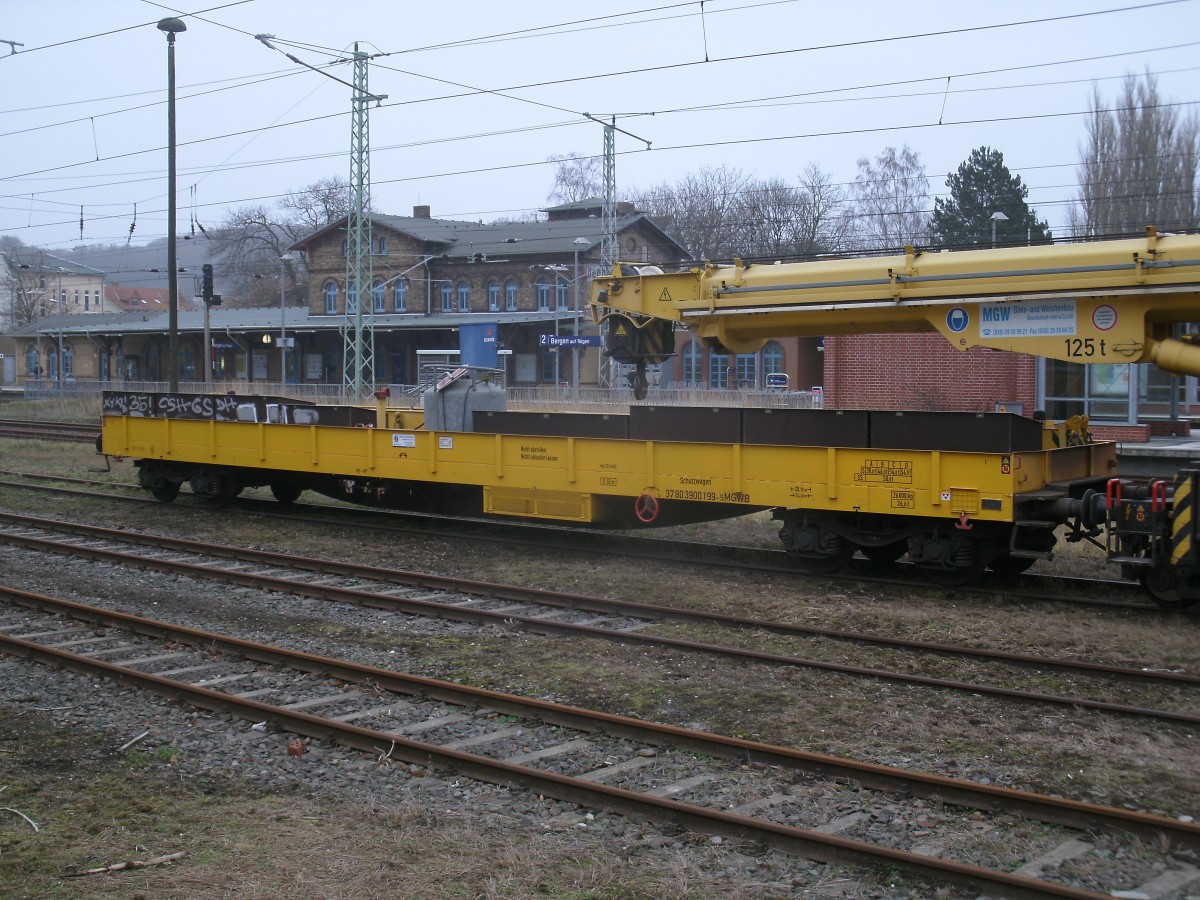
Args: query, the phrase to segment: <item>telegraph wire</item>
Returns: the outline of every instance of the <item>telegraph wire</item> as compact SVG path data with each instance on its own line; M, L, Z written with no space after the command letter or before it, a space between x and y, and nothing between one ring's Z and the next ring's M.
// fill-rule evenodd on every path
M15 54L10 54L0 59L10 59L16 56L26 56L32 53L70 45L110 36L150 26L156 25L157 21L150 21L94 34L33 47ZM253 2L255 0L235 0L231 2L192 13L181 14L188 17L196 17L202 14L230 8Z
M1067 112L953 121L940 126L932 122L906 125L809 133L760 138L702 142L691 144L661 146L656 152L758 143L775 140L794 140L896 131L915 131L924 129L962 125L1000 124L1018 121L1040 120L1090 114L1090 111ZM554 164L549 160L539 160L454 170L373 181L373 187L384 185L410 183L434 179L515 171ZM248 204L277 199L291 192L278 193L201 205L225 207L235 204ZM1200 105L1200 101L1183 101L1169 104L1159 104L1159 108L1193 106ZM1075 200L1040 202L1039 207L1067 205ZM641 150L618 151L618 157L645 152ZM66 222L53 222L31 227L59 227ZM117 215L95 217L101 220L121 218ZM0 229L1 233L18 229ZM931 196L945 196L941 192Z

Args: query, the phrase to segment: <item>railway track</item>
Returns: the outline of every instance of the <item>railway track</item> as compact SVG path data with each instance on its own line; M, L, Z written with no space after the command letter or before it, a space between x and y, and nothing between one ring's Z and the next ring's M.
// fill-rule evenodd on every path
M656 538L640 531L636 536L604 532L580 532L574 529L472 519L455 521L446 517L411 513L390 515L325 504L296 504L283 513L275 501L241 497L234 506L216 510L199 501L186 508L226 515L238 512L322 525L336 523L386 533L488 541L507 545L552 548L654 563L678 562L705 567L844 583L851 582L927 590L948 590L929 583L903 565L893 566L891 574L864 559L845 573L813 575L798 570L783 551ZM949 590L955 597L965 594L996 598L1069 603L1078 606L1163 613L1136 585L1124 581L1026 573L1013 580L996 578ZM0 486L159 507L163 504L145 497L81 490L85 484L136 491L133 486L104 481L5 471L0 474L25 480L0 481ZM76 484L81 487L58 487L45 482ZM458 531L449 530L446 523L453 522ZM429 526L419 524L428 518Z
M99 434L98 425L4 418L0 418L0 438L38 440L58 442L95 443Z
M0 512L0 541L39 552L55 553L341 603L544 635L592 638L772 666L804 667L832 674L990 696L1009 701L1067 707L1200 726L1194 702L1200 675L997 651L797 625L563 592L534 589L165 537ZM844 662L845 644L879 659L877 664ZM961 665L974 675L971 679L946 677L944 670ZM1060 691L1047 690L1048 681Z
M428 768L575 803L578 822L613 811L706 834L733 837L812 859L857 866L885 866L994 896L1086 898L1108 896L1115 878L1129 879L1128 861L1117 871L1103 865L1137 850L1143 882L1153 881L1174 851L1200 851L1200 824L806 752L514 696L293 651L21 591L0 588L0 647L6 653L150 691L172 700L260 724L257 729L277 731L298 767L312 742L331 742L368 754L382 766L406 765L414 774ZM1066 858L1091 855L1087 881L1057 882L1040 876ZM885 809L891 826L887 845L872 841L872 822ZM975 863L981 845L998 864L984 867ZM896 821L904 822L904 840L895 841Z

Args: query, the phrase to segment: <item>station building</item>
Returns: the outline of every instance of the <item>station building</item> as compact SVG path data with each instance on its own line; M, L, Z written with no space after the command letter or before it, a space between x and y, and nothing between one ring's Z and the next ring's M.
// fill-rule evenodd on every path
M463 324L494 323L509 385L597 384L605 364L587 301L591 278L600 273L601 203L591 200L548 208L538 222L485 223L433 218L429 206L417 206L409 216L374 215L372 222L373 383L416 384L422 352L456 350ZM1151 365L1081 365L979 348L961 353L936 334L867 335L772 339L756 354L726 354L681 331L674 354L651 377L655 389L758 390L781 384L793 392L822 388L824 405L829 408L1044 412L1054 420L1087 413L1097 436L1136 442L1155 434L1178 433L1200 415L1197 378L1172 376ZM106 283L104 274L27 248L6 260L45 315L0 337L0 382L153 383L168 380L166 290ZM339 384L342 380L343 330L357 300L346 288L346 223L344 219L305 237L289 250L302 257L308 280L309 305L257 308L211 307L180 297L178 378L202 383L206 318L213 380L235 383ZM688 262L684 248L630 204L620 204L617 220L620 260L668 269ZM590 344L564 353L552 337L584 337Z
M547 208L539 221L488 223L433 218L429 206L416 206L410 216L372 215L370 321L374 336L372 382L379 384L416 384L422 352L458 349L461 325L494 323L509 385L602 384L603 359L588 302L591 278L601 273L602 201L586 200ZM346 288L347 222L343 219L304 237L288 251L302 257L308 285L308 307L234 308L232 304L211 307L180 297L178 321L178 378L185 382L203 382L206 318L213 380L243 383L339 384L343 377L344 330L359 300ZM38 378L82 382L160 382L168 380L166 290L107 286L105 308L87 317L48 314L6 335L0 350L9 361L3 371L5 384L18 384ZM759 353L728 359L686 339L679 348L678 360L664 364L655 382L661 387L689 384L719 389L760 386L765 372L786 373L791 384L805 389L820 383L817 341L791 338L771 343ZM617 208L618 256L622 262L672 267L687 261L687 250L630 203ZM560 345L568 335L578 345L565 352Z

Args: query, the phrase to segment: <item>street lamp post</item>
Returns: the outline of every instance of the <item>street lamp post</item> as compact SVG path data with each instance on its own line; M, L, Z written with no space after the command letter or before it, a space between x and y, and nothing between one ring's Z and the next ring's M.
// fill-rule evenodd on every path
M281 361L281 384L286 385L287 345L285 302L285 271L287 262L298 258L294 253L285 253L279 257L280 265L280 303L281 325L280 339Z
M169 391L178 393L178 291L176 245L176 135L175 112L175 68L174 57L175 35L186 30L185 22L177 18L163 18L156 27L167 35L168 47L168 270L169 312L168 325L168 343Z
M1009 217L1000 211L996 211L991 215L992 229L992 247L995 248L997 241L997 223L1003 221L1008 221Z

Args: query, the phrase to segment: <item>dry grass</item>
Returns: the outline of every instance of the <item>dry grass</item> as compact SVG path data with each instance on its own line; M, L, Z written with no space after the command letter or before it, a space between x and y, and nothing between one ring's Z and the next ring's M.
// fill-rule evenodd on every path
M8 813L0 823L0 893L9 898L277 898L283 896L358 898L525 898L529 897L678 898L713 896L724 892L716 882L682 857L669 865L652 854L618 853L618 842L562 830L533 830L495 812L445 811L417 798L397 805L356 798L265 795L228 782L186 779L163 759L94 751L114 744L108 735L64 735L37 725L32 716L17 714L0 726L0 785L6 786L4 803L25 813L41 828L37 831ZM182 851L187 855L171 865L69 878L70 873Z

